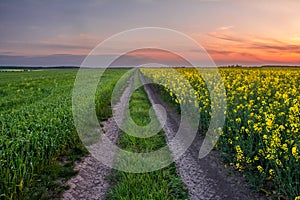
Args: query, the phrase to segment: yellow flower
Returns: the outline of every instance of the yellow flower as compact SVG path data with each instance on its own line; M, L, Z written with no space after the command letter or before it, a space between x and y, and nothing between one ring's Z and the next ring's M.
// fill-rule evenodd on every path
M238 171L243 171L243 167L240 163L236 163L236 169L240 170Z
M281 167L283 166L282 162L277 158L276 160L276 164Z
M283 131L285 128L283 125L280 125L279 128L279 130Z
M264 170L262 166L258 165L260 166L257 166L258 171L261 173L263 173Z
M274 175L276 175L274 170L272 168L271 170L270 168L269 173L272 178L276 176Z
M241 118L236 118L236 122L240 123L241 122Z
M288 152L288 148L286 143L284 144L283 144L281 148L286 152Z
M269 137L266 135L267 134L263 135L263 139L265 140Z
M298 157L298 151L297 153L298 149L297 151L297 146L293 146L295 147L292 147L292 154L294 157L295 158L298 160L300 157L299 155Z

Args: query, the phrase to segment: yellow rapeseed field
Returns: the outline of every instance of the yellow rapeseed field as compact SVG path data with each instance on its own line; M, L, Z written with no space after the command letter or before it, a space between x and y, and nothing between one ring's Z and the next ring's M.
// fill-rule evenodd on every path
M280 197L290 199L300 199L300 136L299 132L300 128L300 69L290 68L220 68L219 72L222 78L226 91L226 101L227 103L226 118L224 126L219 128L221 135L216 146L218 150L222 151L226 162L234 167L234 168L247 176L250 183L259 189L274 197ZM176 72L180 72L183 76L178 75L173 69L156 69L144 68L140 70L146 77L161 85L160 87L174 104L183 104L187 102L191 93L196 94L199 102L194 105L199 106L200 120L200 129L205 130L208 128L211 111L211 99L205 82L197 70L193 68L178 68ZM196 90L186 91L182 79L187 79ZM213 83L217 77L213 72L208 80ZM170 85L178 91L176 97L170 89ZM210 69L204 69L204 73L210 74ZM218 90L218 85L214 85L214 90Z

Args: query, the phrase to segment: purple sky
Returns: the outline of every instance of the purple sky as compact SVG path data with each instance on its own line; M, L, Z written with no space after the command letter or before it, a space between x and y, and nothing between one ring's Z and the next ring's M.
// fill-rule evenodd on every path
M206 49L218 65L229 64L290 64L295 65L300 63L300 1L294 0L285 0L263 1L259 0L245 1L221 0L189 0L185 1L175 0L128 0L124 1L118 0L53 0L49 1L27 0L22 1L10 0L1 0L0 5L0 65L80 65L85 56L99 43L112 35L122 31L138 27L153 26L174 29L190 36ZM177 41L170 41L175 45Z

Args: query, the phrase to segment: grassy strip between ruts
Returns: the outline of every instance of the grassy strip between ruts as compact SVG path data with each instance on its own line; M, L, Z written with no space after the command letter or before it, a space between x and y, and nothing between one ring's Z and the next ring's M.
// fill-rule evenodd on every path
M157 199L161 200L168 199L188 199L187 190L185 189L182 181L176 173L176 168L174 162L168 166L162 169L151 172L143 173L129 173L121 171L114 171L111 176L112 185L107 194L107 199ZM134 152L148 152L157 150L166 145L165 136L163 131L160 131L159 133L149 138L140 138L131 136L123 132L121 132L118 144L119 147L127 151ZM143 88L141 87L134 91L129 102L129 106L132 119L139 125L146 125L150 122L149 111L151 104ZM135 77L135 81L140 81L136 75Z

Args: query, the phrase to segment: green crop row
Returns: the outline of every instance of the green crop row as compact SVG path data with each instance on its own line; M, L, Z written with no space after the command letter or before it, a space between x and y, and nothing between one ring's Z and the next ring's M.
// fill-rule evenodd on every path
M77 70L44 70L40 71L34 71L17 73L13 72L0 73L0 153L0 199L20 199L28 187L38 180L41 172L48 166L52 164L65 149L74 147L80 142L74 126L72 111L72 91ZM110 106L110 97L113 87L119 79L127 70L114 69L110 69L105 71L98 85L95 103L99 119L104 119L110 117L111 113ZM104 96L108 98L101 98Z

